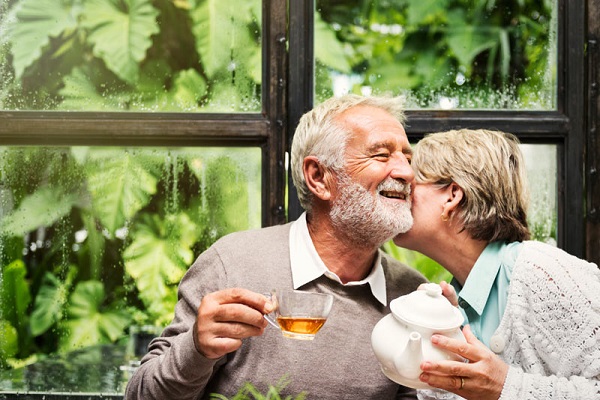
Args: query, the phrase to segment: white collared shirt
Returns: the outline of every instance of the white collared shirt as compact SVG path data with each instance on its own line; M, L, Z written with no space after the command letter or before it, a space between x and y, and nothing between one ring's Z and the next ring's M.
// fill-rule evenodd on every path
M294 290L318 278L323 275L345 286L351 286L369 284L372 294L383 306L387 306L386 285L385 277L381 261L381 255L378 253L372 269L369 275L365 278L359 281L352 281L344 284L336 274L328 269L318 254L310 236L307 225L306 216L305 211L297 220L292 223L290 231L290 248L291 268Z

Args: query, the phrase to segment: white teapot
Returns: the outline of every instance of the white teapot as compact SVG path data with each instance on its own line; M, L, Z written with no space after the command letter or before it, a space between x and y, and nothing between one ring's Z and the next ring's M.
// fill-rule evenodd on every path
M433 346L430 341L431 336L435 333L447 336L459 340L466 341L460 329L464 319L460 311L449 302L442 294L441 287L437 284L430 283L425 285L420 289L391 301L390 305L391 313L380 320L375 326L372 332L372 347L384 374L393 381L405 386L418 389L430 389L431 387L418 379L422 371L419 366L423 360L437 361L451 359L461 361L465 360L453 353L443 351Z

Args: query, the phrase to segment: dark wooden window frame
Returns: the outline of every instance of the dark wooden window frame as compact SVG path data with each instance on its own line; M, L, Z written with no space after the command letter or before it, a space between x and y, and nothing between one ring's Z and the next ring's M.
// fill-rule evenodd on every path
M261 113L227 114L58 112L0 111L0 145L28 145L193 146L259 146L262 150L262 225L278 224L297 217L301 211L294 189L290 184L287 219L285 211L286 179L284 165L293 131L301 115L313 106L314 59L313 40L314 0L263 0L263 104ZM594 139L587 136L588 112L586 84L588 80L585 50L586 40L586 0L558 0L558 71L557 110L544 112L518 111L448 111L412 110L408 112L407 131L411 140L416 141L426 133L452 128L475 127L506 130L515 134L525 143L549 143L558 145L558 245L578 257L585 257L586 229L586 212L584 201L590 206L593 202L587 197L584 177L590 177L584 157L587 143Z
M600 266L600 143L598 122L600 117L600 5L597 0L588 0L587 19L587 46L586 50L587 60L587 81L586 85L588 105L586 108L587 114L586 120L587 124L586 129L587 136L586 145L585 174L586 184L586 259L595 262Z
M546 143L558 145L558 245L572 254L581 257L585 256L584 177L585 123L585 30L586 7L585 0L558 0L558 68L557 111L501 111L489 110L457 111L411 110L407 112L407 133L411 141L417 141L427 133L449 129L468 128L498 129L516 134L523 143ZM313 105L313 34L306 26L313 26L314 0L291 1L290 18L290 57L303 62L290 63L290 99L289 106L290 132L296 126L299 116ZM299 204L291 197L290 218L296 217L301 211Z

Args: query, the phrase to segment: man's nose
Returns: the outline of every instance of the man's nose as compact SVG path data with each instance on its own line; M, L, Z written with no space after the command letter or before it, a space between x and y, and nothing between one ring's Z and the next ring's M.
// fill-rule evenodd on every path
M414 172L408 160L404 154L397 156L396 158L395 156L391 166L390 178L402 180L408 183L412 183L415 177Z

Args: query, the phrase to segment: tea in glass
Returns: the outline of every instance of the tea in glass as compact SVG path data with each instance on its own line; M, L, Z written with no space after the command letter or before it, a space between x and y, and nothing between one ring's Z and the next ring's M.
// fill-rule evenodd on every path
M312 340L325 323L333 304L333 296L328 294L283 289L285 290L274 290L269 296L275 306L275 310L270 314L264 316L268 322L281 330L284 337L305 340Z

